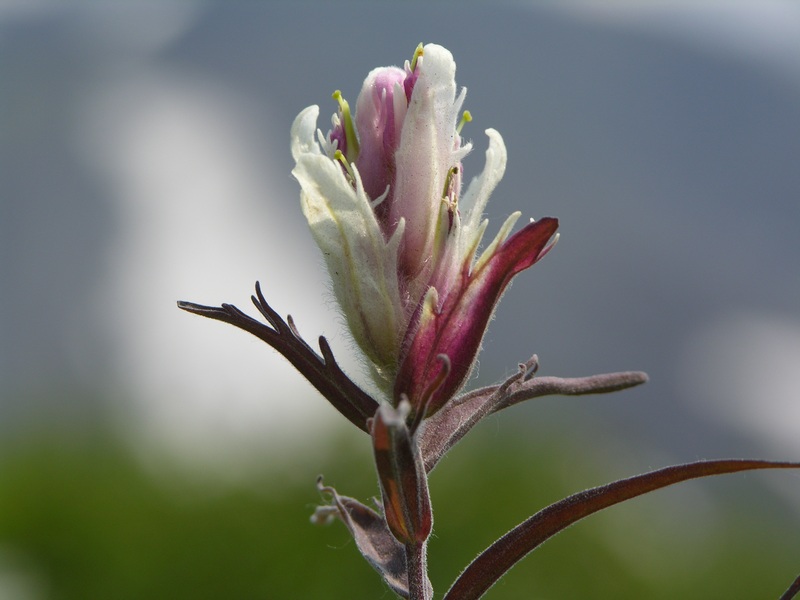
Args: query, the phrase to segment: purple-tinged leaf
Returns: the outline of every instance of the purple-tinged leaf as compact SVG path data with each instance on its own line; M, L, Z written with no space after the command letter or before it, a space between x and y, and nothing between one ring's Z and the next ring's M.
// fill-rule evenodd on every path
M219 307L210 307L183 301L178 301L178 307L186 311L230 324L250 333L267 343L280 353L344 416L363 431L367 431L367 419L372 417L377 409L378 403L350 379L341 369L335 360L327 341L323 336L318 339L322 357L303 340L290 317L285 321L268 304L261 293L260 284L256 283L256 295L251 300L272 327L251 318L233 305L223 304Z
M510 531L490 546L470 564L458 578L445 596L443 600L477 600L505 574L516 563L548 539L574 523L589 515L624 501L685 480L748 470L776 468L800 468L800 462L778 462L754 460L728 460L703 461L668 467L649 473L636 476L575 494L543 509Z
M800 575L794 581L790 587L781 596L778 600L791 600L797 596L800 592Z
M500 384L468 392L448 402L441 410L425 421L419 436L419 441L427 473L431 471L446 452L452 447L485 416L526 400L548 395L579 395L617 391L645 383L648 379L646 374L641 372L626 372L605 374L579 378L533 377L539 361L535 355L527 362L519 365L519 371Z
M353 498L339 495L333 487L323 486L321 476L316 483L320 491L331 495L333 505L318 507L311 519L317 523L327 523L333 515L342 521L351 533L358 549L364 557L378 572L390 588L401 597L409 598L405 547L397 541L390 531L383 516Z

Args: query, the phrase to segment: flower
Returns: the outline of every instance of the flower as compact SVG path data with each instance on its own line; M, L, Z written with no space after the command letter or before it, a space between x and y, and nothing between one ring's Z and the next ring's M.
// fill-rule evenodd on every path
M506 148L498 131L486 129L489 140L484 171L462 192L462 160L472 147L460 137L461 126L472 118L461 110L467 90L457 91L452 53L438 45L419 46L404 68L388 67L375 69L367 76L356 103L355 118L339 91L334 94L340 108L326 137L316 127L319 108L313 105L300 113L292 126L292 153L296 163L293 173L301 187L301 205L312 233L325 258L335 294L355 340L367 358L374 379L396 407L406 397L411 405L410 420L433 414L457 392L471 371L485 330L497 302L514 275L543 258L556 240L557 219L547 218L531 222L511 237L511 229L521 213L511 214L491 244L478 254L478 248L488 222L481 217L489 197L505 172Z

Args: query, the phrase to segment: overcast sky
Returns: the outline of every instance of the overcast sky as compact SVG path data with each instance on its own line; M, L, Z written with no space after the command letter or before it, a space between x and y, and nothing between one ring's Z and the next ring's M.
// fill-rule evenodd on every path
M0 185L0 407L7 432L30 418L82 419L90 411L111 409L134 437L204 460L319 436L341 418L273 351L240 331L178 312L174 301L232 302L249 311L249 296L256 279L277 311L292 314L309 341L328 335L341 362L358 378L361 373L330 296L319 256L300 213L288 144L290 122L305 105L321 104L321 127L336 108L329 94L338 88L353 102L365 75L374 66L403 63L419 42L437 42L452 50L474 119L463 132L476 147L465 165L467 180L482 168L488 126L501 131L509 150L508 171L488 207L489 235L516 209L526 217L559 216L562 224L559 246L541 263L519 277L504 298L487 337L478 375L484 384L498 379L536 351L544 373L567 376L628 369L648 370L653 380L645 388L612 398L560 401L516 409L535 429L578 419L592 443L612 434L682 460L750 451L770 458L800 455L800 389L795 380L800 357L800 8L792 1L702 3L519 3L499 5L436 3L168 3L104 4L6 3L0 11L0 148L3 174Z

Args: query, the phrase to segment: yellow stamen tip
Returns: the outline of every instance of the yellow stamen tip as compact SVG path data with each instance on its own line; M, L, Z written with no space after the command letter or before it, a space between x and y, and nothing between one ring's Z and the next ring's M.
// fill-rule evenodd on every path
M424 55L424 48L422 43L419 43L413 55L410 66L410 70L413 72L415 70L418 58Z
M461 119L456 129L460 135L462 129L465 124L472 121L472 116L469 110L465 110L462 114Z
M349 103L344 98L340 90L335 90L331 97L339 104L347 145L348 158L353 162L359 154L359 144L350 110Z
M339 162L343 166L351 181L355 181L355 176L351 166L343 152L338 149L334 153L334 160Z

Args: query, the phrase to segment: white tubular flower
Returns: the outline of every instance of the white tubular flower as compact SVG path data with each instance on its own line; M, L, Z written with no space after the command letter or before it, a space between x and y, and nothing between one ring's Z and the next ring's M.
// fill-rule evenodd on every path
M293 174L301 185L301 205L315 239L322 252L332 279L335 295L342 308L352 335L371 363L376 379L380 382L388 382L397 365L399 346L402 340L404 315L396 273L398 247L404 229L400 225L388 242L384 237L368 197L364 191L358 172L354 169L351 176L343 170L340 162L322 153L314 137L319 107L313 105L299 114L292 127L292 153L296 163Z
M376 381L396 405L406 395L414 412L434 413L461 387L474 362L483 334L499 297L513 276L545 255L558 225L555 219L544 218L508 238L519 212L510 216L491 245L476 259L476 253L487 223L481 219L487 200L504 173L507 153L499 132L488 130L489 143L484 173L473 179L463 198L468 210L463 220L459 211L463 159L472 146L461 142L460 128L471 116L460 114L466 90L457 91L453 55L443 47L431 44L419 48L403 68L387 67L373 70L365 81L357 101L355 119L338 91L334 95L341 107L327 136L315 132L318 107L309 107L298 116L292 129L292 152L297 165L293 172L301 186L301 203L316 241L323 252L337 297L355 340L368 358Z

